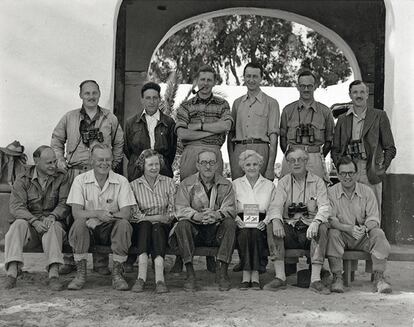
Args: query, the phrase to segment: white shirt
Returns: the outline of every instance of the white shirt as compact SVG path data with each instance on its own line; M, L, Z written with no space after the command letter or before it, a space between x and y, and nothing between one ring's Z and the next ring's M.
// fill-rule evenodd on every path
M145 116L147 124L150 140L150 145L151 149L154 149L155 143L155 128L157 124L160 119L160 113L158 109L155 113L151 116L145 112Z
M236 205L238 213L243 212L243 204L259 204L259 212L266 212L266 217L264 221L267 225L270 220L275 219L275 209L273 204L276 193L276 189L273 183L269 180L260 175L253 188L251 186L246 176L245 175L233 181L233 186L235 194L237 204Z

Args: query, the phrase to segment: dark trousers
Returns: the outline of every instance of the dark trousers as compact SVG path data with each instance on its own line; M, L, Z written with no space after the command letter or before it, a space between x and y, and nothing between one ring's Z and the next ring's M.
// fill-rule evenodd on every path
M242 270L251 271L256 271L265 272L267 262L262 262L267 260L267 256L265 252L267 252L267 242L266 231L261 231L256 228L243 228L237 230L237 241Z
M217 255L218 260L226 263L230 263L235 244L236 224L233 218L225 218L223 221L217 224L203 225L196 224L188 220L183 220L179 221L175 229L172 242L176 241L180 253L184 263L191 263L193 259L195 248L196 246L219 247Z
M166 250L170 225L162 223L152 223L148 221L143 221L138 223L132 223L133 230L132 237L132 246L137 247L138 251L138 255L144 253L151 254L152 258L156 258L158 256L165 257Z

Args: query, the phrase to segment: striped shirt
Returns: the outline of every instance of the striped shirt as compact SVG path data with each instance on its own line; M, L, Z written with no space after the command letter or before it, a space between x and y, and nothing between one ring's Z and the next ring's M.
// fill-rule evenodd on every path
M169 223L175 218L175 205L174 201L175 191L175 185L172 178L162 175L158 175L153 188L151 188L144 175L143 175L130 183L132 189L136 200L137 204L133 209L133 216L132 220L135 222L143 221L160 222ZM156 220L150 218L156 215L160 215L164 216L164 219Z
M220 120L224 121L228 120L233 122L233 119L230 113L230 107L227 101L219 97L213 96L208 100L206 101L202 99L197 95L181 104L177 112L176 130L181 127L188 128L188 125L194 123L212 123ZM196 145L215 145L222 146L225 141L226 133L219 133L194 141L184 141L182 142L184 146L189 144Z

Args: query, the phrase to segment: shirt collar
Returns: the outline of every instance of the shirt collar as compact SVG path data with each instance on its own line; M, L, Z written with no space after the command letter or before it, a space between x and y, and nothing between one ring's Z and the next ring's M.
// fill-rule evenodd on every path
M96 117L97 118L99 118L102 113L102 110L100 106L98 104L97 108L97 112L93 118L92 116L92 119ZM85 118L89 118L89 115L87 115L86 110L83 106L82 106L80 110L80 114L84 116Z
M140 184L148 184L148 183L144 175L143 175L137 179L137 183ZM155 184L156 184L160 181L164 181L166 180L166 176L159 174L158 175L156 179Z
M158 122L160 119L160 110L157 110L156 113L155 113L151 116L147 114L145 108L141 115L142 116L143 116L146 115L144 116L155 118Z
M265 181L267 181L266 177L265 179L260 173L258 179L256 182L254 186L255 187L260 184L264 182ZM246 174L242 176L241 180L245 183L249 185L250 185L250 183L247 178Z
M91 170L85 173L86 174L85 179L85 183L94 183L98 184L98 183L95 177L94 171L92 168ZM110 170L108 176L108 180L107 178L108 183L117 184L119 184L119 182L115 174L112 170Z
M260 103L264 102L263 101L263 97L264 95L262 91L260 90L258 94L255 97L256 100ZM249 94L247 93L241 98L242 102L248 101L246 100L249 99Z
M343 196L347 197L347 195L344 190L341 183L340 182L338 187L339 191L337 195L338 200L339 199ZM354 194L361 198L362 197L361 188L358 182L357 181L355 189L353 194Z
M346 113L346 115L351 115L351 114L355 117L362 120L363 119L365 119L367 110L367 108L365 108L363 112L358 116L355 112L354 110L354 106L352 104Z
M198 94L191 99L191 100L193 104L196 104L204 102L208 103L217 104L221 104L221 101L220 103L219 98L215 97L212 93L211 96L207 99L201 99Z
M223 180L224 178L216 173L213 180L213 185L225 184L225 182ZM204 183L201 178L200 174L196 172L197 180L200 183Z
M309 171L308 170L306 180L307 184L309 182L316 182L317 180L317 176ZM295 182L296 180L292 174L290 172L291 177Z
M315 100L314 99L308 107L301 99L299 99L298 103L298 107L301 111L304 108L310 108L316 112L317 110L317 104Z

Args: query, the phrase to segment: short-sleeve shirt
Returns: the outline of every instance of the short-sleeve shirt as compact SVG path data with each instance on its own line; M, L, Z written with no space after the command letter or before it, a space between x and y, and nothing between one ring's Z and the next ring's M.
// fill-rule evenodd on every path
M245 175L233 181L233 186L235 194L236 200L236 204L237 212L239 213L243 212L244 208L243 209L244 204L259 204L259 211L266 213L265 223L267 223L274 218L275 214L274 201L276 193L276 187L272 182L260 175L253 188Z
M74 179L67 201L67 204L77 204L83 206L85 210L106 210L112 212L117 212L121 209L127 206L131 206L136 204L134 195L127 179L123 176L110 171L107 179L102 189L100 187L95 177L94 171L92 170L79 175Z
M232 117L235 122L234 126L235 136L232 141L241 141L254 138L256 139L260 139L265 142L270 142L269 136L272 134L279 134L279 126L280 114L278 102L261 91L252 99L248 97L250 96L247 94L235 100L232 109Z
M197 94L196 96L182 103L177 112L176 130L181 127L187 128L189 124L202 122L205 123L213 123L219 121L229 121L233 124L233 119L231 115L229 105L227 101L219 97L213 95L208 99L201 99ZM222 146L225 141L226 133L218 133L201 139L192 141L184 140L182 142L184 146L191 144L192 145L213 145Z
M325 142L333 140L334 122L331 110L326 106L320 102L314 101L307 107L302 101L298 100L286 106L282 112L280 130L280 136L287 138L287 143L294 145L302 144L305 145L313 145L320 146L325 144ZM300 143L296 142L296 129L300 124L311 124L314 129L314 142L310 143L308 137L302 137L302 142Z
M342 184L338 183L328 189L328 193L332 212L331 216L337 218L340 223L350 225L364 225L368 221L376 221L380 225L379 211L376 198L374 193L370 187L364 184L357 182L354 192L350 199L343 190Z

